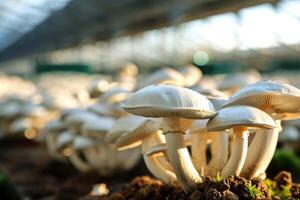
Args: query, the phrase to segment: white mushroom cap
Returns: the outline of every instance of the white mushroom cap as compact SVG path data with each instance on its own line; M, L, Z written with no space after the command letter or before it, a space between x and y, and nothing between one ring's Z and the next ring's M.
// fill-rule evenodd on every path
M106 116L119 117L123 115L124 115L124 111L120 109L120 107L114 104L102 103L96 103L88 107L88 110L97 114L100 115Z
M87 112L83 112L79 111L81 112L75 112L71 114L68 115L65 120L65 124L68 126L79 130L83 123L93 120L97 120L101 117L91 112L85 111Z
M81 132L83 135L92 137L99 138L99 139L104 138L105 134L111 129L115 121L113 118L107 117L98 117L97 119L93 119L85 122L82 126L81 128Z
M131 93L128 90L121 87L114 87L103 94L100 99L100 102L105 103L119 103L125 101Z
M21 110L21 113L20 114L24 116L35 117L42 117L46 115L47 113L46 109L44 107L36 105L30 104L25 105Z
M200 93L204 95L210 100L213 105L214 105L215 109L220 110L225 103L227 102L228 98L228 96L224 93L218 90L214 89L205 89L200 92Z
M217 87L217 82L219 82L214 79L215 78L209 77L203 77L199 82L199 83L189 88L196 91L200 93L202 93L203 90L216 89Z
M1 104L0 111L0 117L9 118L13 117L17 115L21 112L21 104L13 101L14 102L7 102L2 105Z
M149 119L146 120L133 130L126 133L125 133L118 138L115 143L115 146L120 149L129 149L125 146L129 146L129 148L132 148L136 147L140 145L142 140L147 137L151 136L152 134L156 134L160 127L160 122L155 120Z
M189 87L196 84L202 77L202 71L197 67L193 65L188 65L188 66L181 67L179 71L184 77L185 84L183 84L187 87Z
M231 106L222 109L218 112L216 116L215 116L209 120L206 127L208 131L220 131L232 128L238 126L242 126L256 128L275 128L276 124L274 120L266 113L254 107L248 106Z
M52 120L50 121L43 127L43 131L50 133L50 132L55 131L53 132L63 131L66 127L64 123L60 120Z
M141 117L132 115L128 115L128 116L116 120L111 128L107 133L105 137L105 141L110 143L114 143L121 135L127 132L129 132L133 130L146 120L146 118Z
M16 133L23 132L27 129L31 127L32 127L32 121L28 118L20 118L15 120L10 124L9 131L12 133Z
M138 91L131 95L123 106L123 107L127 112L138 115L148 117L179 117L191 119L204 118L209 118L215 115L214 107L208 99L202 95L192 90L171 85L155 84L144 88Z
M122 66L121 73L122 74L128 76L133 76L131 77L137 76L139 71L137 65L136 65L133 63L126 63L126 64Z
M276 113L272 113L278 115L274 118L291 119L292 117L299 118L300 116L300 90L297 88L290 85L274 81L268 80L270 81L260 81L256 83L247 86L243 88L232 96L225 105L226 106L235 105L239 104L240 105L248 105L256 107L261 107L268 106L272 108ZM294 116L289 116L291 114Z
M160 143L162 144L158 144L153 146L144 153L148 156L150 156L160 153L166 153L167 151L167 147L165 143Z
M68 130L63 132L57 137L57 143L56 141L55 149L59 151L61 149L68 145L71 145L74 139L76 134L72 131Z
M167 83L176 85L181 86L183 86L185 82L183 75L174 69L166 67L165 68L158 70L148 76L149 77L144 80L141 80L138 88L142 88L153 84L162 83Z
M110 81L107 80L102 78L103 79L96 79L91 81L89 86L88 89L89 92L91 97L94 98L98 97L99 96L108 90L109 90L110 86Z
M84 109L78 108L68 108L66 109L61 109L60 111L61 117L62 119L67 117L67 116L72 114L73 113L77 113L81 112L83 113L88 112Z
M279 136L279 141L282 142L288 142L292 141L297 142L300 138L300 133L296 127L292 126L289 126L285 127Z
M82 136L76 136L73 142L73 148L77 150L80 150L92 147L96 144L94 140L88 137Z

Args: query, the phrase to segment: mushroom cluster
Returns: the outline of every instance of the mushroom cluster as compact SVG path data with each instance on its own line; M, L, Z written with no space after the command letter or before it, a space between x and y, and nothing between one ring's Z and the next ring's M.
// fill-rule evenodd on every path
M1 126L4 132L22 131L42 126L40 140L44 139L49 152L54 158L63 161L70 161L78 170L85 172L93 170L104 176L110 175L117 170L129 170L135 165L141 156L150 172L157 178L168 184L173 185L179 184L185 191L190 191L207 176L214 177L218 175L225 177L232 175L238 175L247 178L265 178L265 172L274 154L278 139L283 141L290 137L294 140L299 139L295 124L289 123L290 128L283 129L280 122L300 118L300 90L288 84L264 79L257 71L251 70L244 73L238 73L231 75L217 75L204 77L200 69L192 65L185 66L178 70L169 67L161 68L147 75L138 75L138 68L133 64L128 63L120 69L116 76L59 75L44 75L40 76L36 85L29 84L33 89L22 98L6 95L9 89L5 90L0 87L1 100L0 105ZM43 113L48 113L53 110L53 114L40 124ZM278 134L282 131L287 133Z
M156 127L152 125L151 127L162 131L165 141L163 146L163 138L149 150L147 156L153 156L159 154L163 156L167 166L172 166L164 171L170 174L174 173L179 184L186 191L191 190L196 184L201 182L203 176L215 176L219 173L223 178L232 175L239 175L248 178L264 178L266 170L272 158L276 148L279 133L282 129L280 124L282 120L288 120L300 118L300 90L290 85L274 81L259 81L247 85L228 98L213 97L206 92L207 97L196 91L171 84L156 84L145 87L132 94L123 105L124 110L132 114L144 117L153 121L161 119L160 126ZM120 148L137 141L137 134L141 140L142 144L148 140L139 135L148 132L145 126L142 131L135 131L120 138L115 144ZM165 177L160 177L154 173L156 177L165 181ZM248 140L249 135L254 135L252 141ZM208 149L211 155L208 159L207 153ZM188 149L189 144L191 148L191 155ZM169 178L166 183L171 183Z

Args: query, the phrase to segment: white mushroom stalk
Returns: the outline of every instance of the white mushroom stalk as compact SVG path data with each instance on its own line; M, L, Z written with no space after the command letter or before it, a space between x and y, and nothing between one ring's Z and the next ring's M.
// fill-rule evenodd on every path
M162 128L166 139L168 156L180 185L185 191L189 191L198 183L202 181L200 176L193 164L189 153L185 143L184 136L185 132L189 127L194 119L204 119L209 118L215 115L215 112L212 104L202 95L191 90L170 85L163 85L159 84L157 85L151 85L140 90L130 96L123 107L126 111L130 113L147 117L159 117L163 118Z
M280 120L286 120L300 118L300 90L290 85L274 81L260 81L256 83L248 85L232 96L224 106L237 105L237 104L244 105L250 105L259 108L267 113L276 120L277 126L275 129L263 131L261 130L258 131L249 147L249 152L247 156L245 164L242 171L242 176L249 178L254 178L264 173L270 163L275 151L278 139L279 133L281 131Z
M85 156L83 152L85 150L83 149L89 148L95 145L94 141L87 137L80 136L76 136L73 142L72 154L71 155L69 158L72 163L79 171L83 172L87 172L92 170L92 169L88 162L83 156Z
M207 146L208 134L206 131L206 124L208 120L195 120L191 126L189 130L189 134L191 135L191 150L193 162L198 172L203 176L207 170L207 159L206 154Z
M177 180L175 175L172 170L168 169L168 166L164 166L167 162L166 158L162 155L158 156L158 155L147 156L146 153L152 146L165 142L158 131L159 127L159 122L152 120L146 120L142 124L132 131L124 134L116 141L115 146L121 150L135 147L141 145L142 152L145 163L150 172L157 178L162 180L168 184L174 184Z
M228 143L229 139L228 132L224 131L214 131L208 133L209 137L211 140L210 148L211 150L211 159L209 162L207 175L214 177L215 176L222 170L226 163L228 159Z
M222 131L233 128L232 135L231 148L231 152L230 157L226 164L220 172L223 177L227 177L231 175L239 175L245 162L247 153L248 145L248 128L266 128L268 129L276 127L276 123L269 115L258 109L254 107L246 106L232 106L221 109L216 116L209 120L206 128L210 131Z

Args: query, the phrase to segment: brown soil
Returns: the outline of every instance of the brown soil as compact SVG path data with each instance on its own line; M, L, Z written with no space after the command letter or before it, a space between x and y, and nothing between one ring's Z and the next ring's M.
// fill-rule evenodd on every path
M143 175L148 174L146 169L142 162L136 168L129 172L116 174L112 177L101 177L95 172L85 174L79 173L69 162L61 162L53 160L48 154L45 147L33 142L25 141L21 141L17 143L14 141L10 143L6 141L5 144L0 142L0 158L2 170L4 171L12 182L23 195L32 199L41 199L47 197L51 199L64 200L72 200L77 199L89 193L91 190L94 184L103 182L112 187L108 188L113 192L120 189L122 184L124 185L137 175Z
M269 189L264 181L254 180L247 180L241 177L233 176L217 181L209 177L205 178L204 182L198 185L196 189L190 193L186 194L178 187L172 187L164 184L160 181L146 176L137 177L129 184L123 187L120 191L112 193L109 195L100 197L90 196L86 196L80 199L83 200L146 200L150 199L163 200L240 200L282 200L284 199L289 200L300 199L300 185L292 184L292 180L290 174L286 172L282 172L275 177L275 179L272 183L279 187L290 186L291 196L286 198L281 198L278 196L272 196L272 191ZM255 192L250 193L249 189L250 187L255 188Z

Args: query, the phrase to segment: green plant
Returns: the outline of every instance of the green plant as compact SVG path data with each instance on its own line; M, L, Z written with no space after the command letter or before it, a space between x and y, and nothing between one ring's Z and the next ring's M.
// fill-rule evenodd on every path
M222 174L221 176L219 172L218 172L216 177L214 179L215 182L219 182L223 180Z
M290 196L291 198L291 190L290 192L291 186L287 185L289 186L282 186L278 187L276 182L269 179L266 179L265 182L268 188L271 192L272 196L276 196L280 197L280 199L284 200L289 198Z
M252 185L251 181L250 184L247 185L247 189L250 194L252 198L256 198L261 196L262 194L262 192L255 186L257 185Z

